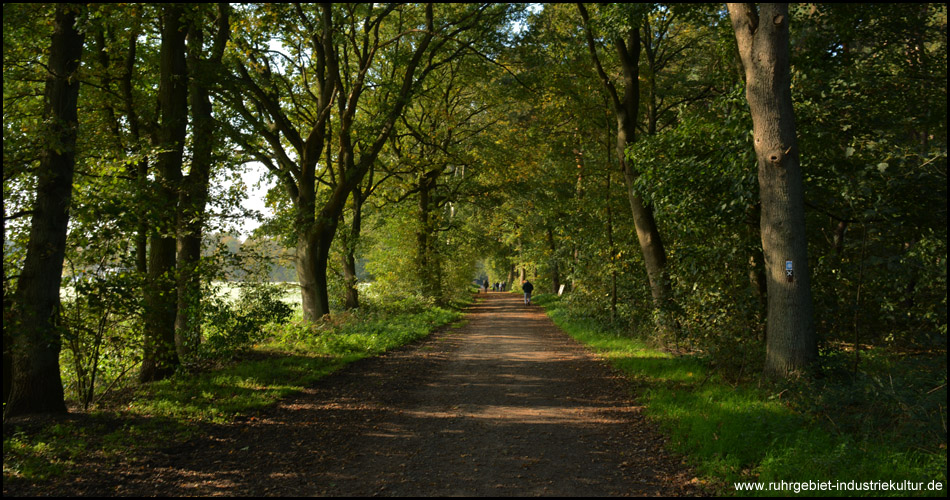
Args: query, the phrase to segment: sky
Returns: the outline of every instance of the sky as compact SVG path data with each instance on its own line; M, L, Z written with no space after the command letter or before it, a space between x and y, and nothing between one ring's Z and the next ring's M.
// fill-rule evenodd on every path
M266 173L266 168L260 162L252 162L244 165L244 172L242 175L243 182L247 188L247 196L242 202L243 208L254 210L262 213L265 217L269 217L273 215L271 210L265 207L265 197L267 192L274 184L269 178L265 177ZM257 221L250 219L245 219L240 225L239 229L243 238L249 236L251 232L260 225Z
M247 188L247 197L242 203L244 208L258 211L266 217L272 216L273 212L265 207L265 198L267 191L275 184L270 179L265 177L266 169L260 162L254 162L244 165L243 181ZM251 219L245 219L240 225L239 229L244 239L261 224ZM271 50L279 51L283 48L278 40L271 40L270 45ZM542 9L541 4L530 4L529 9L530 13L536 13ZM524 29L523 24L519 21L512 26L512 30L517 33Z

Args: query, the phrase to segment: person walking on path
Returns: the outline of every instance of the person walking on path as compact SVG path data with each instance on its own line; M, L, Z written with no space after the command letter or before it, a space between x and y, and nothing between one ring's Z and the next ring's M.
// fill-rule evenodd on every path
M533 286L529 280L525 279L522 284L522 289L524 293L524 299L525 305L531 305L531 294L533 290Z

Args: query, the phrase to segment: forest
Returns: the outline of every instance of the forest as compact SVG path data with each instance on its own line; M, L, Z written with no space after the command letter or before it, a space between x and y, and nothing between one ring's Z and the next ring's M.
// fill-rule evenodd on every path
M733 388L765 390L805 418L849 436L848 455L886 428L893 447L946 485L947 207L947 11L945 4L562 4L82 4L3 4L3 290L4 484L17 437L8 439L7 421L20 416L93 412L129 391L182 390L193 377L238 364L256 349L344 348L349 354L377 349L354 346L356 332L422 315L431 327L456 321L475 295L474 280L501 283L516 293L527 278L554 320L642 343ZM265 186L262 210L244 208L249 191ZM750 472L748 463L728 465L739 477Z

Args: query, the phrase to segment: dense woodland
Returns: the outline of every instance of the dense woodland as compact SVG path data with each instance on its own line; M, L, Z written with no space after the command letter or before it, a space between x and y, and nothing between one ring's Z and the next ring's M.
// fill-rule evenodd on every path
M945 418L947 317L947 21L945 4L544 4L6 4L3 8L3 276L4 416L66 411L66 400L89 404L116 384L146 383L207 366L200 361L221 352L205 345L247 342L247 330L290 317L269 281L294 281L302 321L318 323L344 311L408 299L441 306L471 296L474 278L506 283L515 291L529 277L539 291L558 293L569 311L684 356L696 356L733 380L850 376L860 369L863 353L877 348L897 356L934 355L944 360L941 374ZM267 168L269 216L245 213L243 170L253 162ZM246 284L238 307L220 299L214 285L230 279ZM243 218L257 216L262 224L243 245L233 237ZM235 320L235 307L261 316Z

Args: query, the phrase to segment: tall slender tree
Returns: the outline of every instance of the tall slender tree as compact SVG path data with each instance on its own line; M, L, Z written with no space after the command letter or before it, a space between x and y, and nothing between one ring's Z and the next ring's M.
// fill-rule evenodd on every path
M177 354L182 358L189 357L200 340L200 278L199 265L203 227L206 222L206 208L217 137L210 96L213 75L218 74L223 54L230 32L230 7L226 4L219 4L214 24L215 28L209 56L205 57L204 40L205 12L199 8L191 20L188 32L189 95L192 120L192 158L188 174L182 178L177 209L177 314L175 324L175 337Z
M85 39L75 23L82 7L72 4L57 4L44 97L45 102L46 142L41 152L37 176L37 188L27 252L15 295L15 323L13 327L13 380L11 392L4 408L4 417L29 413L66 411L59 362L61 339L59 328L60 292L76 153L75 147L78 130L79 67Z
M177 286L175 277L176 255L176 216L182 173L182 165L188 118L188 82L185 41L188 30L185 21L185 7L169 3L162 9L161 75L159 98L161 121L157 136L159 149L153 193L155 197L154 214L149 243L148 278L145 295L145 332L143 360L138 379L143 382L162 379L172 374L180 363L175 344L175 321L177 313Z
M659 312L660 329L665 332L671 329L668 312L672 303L672 287L666 266L667 261L665 248L651 207L635 189L638 173L635 166L630 163L626 155L627 146L635 142L640 103L639 60L641 51L640 24L643 12L633 11L623 31L610 39L622 70L622 86L620 90L605 71L598 52L587 8L579 2L578 9L584 21L586 40L593 63L612 108L617 124L616 149L626 182L628 198L649 281L655 309Z

